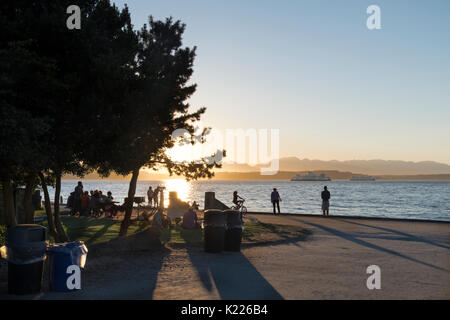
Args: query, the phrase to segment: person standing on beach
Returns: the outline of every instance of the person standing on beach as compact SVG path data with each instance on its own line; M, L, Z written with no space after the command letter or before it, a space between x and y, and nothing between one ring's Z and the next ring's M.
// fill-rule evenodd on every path
M279 203L281 200L280 196L276 188L273 188L273 190L271 194L271 201L273 205L273 213L276 214L276 207L277 205L278 213L279 215L280 213L280 207Z
M329 205L330 193L327 188L327 186L324 186L324 192L323 190L321 194L322 202L322 209L324 217L329 215Z

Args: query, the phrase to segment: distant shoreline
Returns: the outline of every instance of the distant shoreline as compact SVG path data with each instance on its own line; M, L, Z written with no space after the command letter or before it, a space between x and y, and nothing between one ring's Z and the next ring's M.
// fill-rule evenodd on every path
M296 173L305 173L308 171L281 171L274 175L261 175L260 172L216 172L214 177L211 179L201 179L198 181L289 181ZM430 181L434 182L439 181L450 181L450 174L420 174L416 175L372 175L377 181L366 181L369 183L379 181ZM62 180L80 180L129 181L132 176L122 176L114 174L107 178L101 178L97 173L91 173L82 178L71 175L65 175ZM318 174L323 173L332 179L332 181L343 181L350 180L353 175L360 175L362 173L344 172L333 170L315 170L310 172ZM138 181L154 180L177 179L182 179L182 177L172 176L165 174L153 174L146 171L141 171Z

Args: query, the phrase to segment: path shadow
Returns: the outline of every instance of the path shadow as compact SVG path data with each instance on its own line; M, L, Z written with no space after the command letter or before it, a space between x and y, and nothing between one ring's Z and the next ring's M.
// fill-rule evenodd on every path
M446 272L448 273L448 270L440 267L408 256L394 250L388 249L383 247L360 239L356 237L351 234L340 231L339 230L322 225L310 222L305 221L297 218L293 218L289 217L289 219L309 225L325 231L329 233L344 239L368 248L377 250L386 253L391 254L404 259L433 268L434 269Z
M436 242L431 240L430 240L410 234L393 229L388 228L384 227L375 226L342 219L338 220L346 223L358 225L363 226L388 232L402 236L402 238L398 238L394 240L420 242L424 243L449 250L450 250L450 247Z
M151 230L146 230L140 233L131 235L123 239L116 238L107 242L95 244L90 246L87 258L86 267L81 274L81 290L63 293L46 291L37 294L20 296L7 294L7 287L4 291L0 283L0 300L104 300L153 299L159 273L167 256L172 252L164 246L158 246L155 242L157 235ZM43 288L48 287L44 284Z
M204 288L210 292L213 292L214 284L217 289L221 299L228 300L234 299L241 300L265 300L267 299L276 300L284 299L276 290L260 273L246 257L242 252L205 253L202 248L188 246L186 249L192 264L196 270Z

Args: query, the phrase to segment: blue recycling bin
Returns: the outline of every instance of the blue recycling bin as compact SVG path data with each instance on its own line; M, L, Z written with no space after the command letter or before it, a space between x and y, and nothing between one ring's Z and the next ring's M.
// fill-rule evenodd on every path
M49 259L50 275L50 290L58 292L67 292L81 289L81 278L80 270L84 267L88 250L82 241L75 241L77 242L62 243L50 245L47 249L47 255Z

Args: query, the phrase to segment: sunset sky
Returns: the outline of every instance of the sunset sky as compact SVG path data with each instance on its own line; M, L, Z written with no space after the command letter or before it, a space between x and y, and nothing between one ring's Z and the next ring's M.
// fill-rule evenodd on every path
M119 7L128 2L135 28L140 28L147 20L148 14L160 19L170 16L187 24L184 45L198 47L193 79L199 88L190 102L193 108L207 106L207 111L202 120L204 125L223 130L230 128L280 128L280 155L324 160L377 159L418 161L429 160L450 163L450 0L412 1L347 0L343 1L198 1L161 1L132 0L126 1L114 1ZM366 26L366 9L371 3L381 7L381 30L368 30Z

